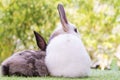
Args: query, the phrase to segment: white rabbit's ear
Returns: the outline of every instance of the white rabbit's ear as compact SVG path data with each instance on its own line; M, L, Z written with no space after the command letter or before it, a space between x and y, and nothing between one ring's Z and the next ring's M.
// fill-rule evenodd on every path
M65 12L64 8L62 4L58 4L58 7L57 7L59 14L62 26L63 26L63 29L66 33L69 29L68 25L67 27L68 23Z
M46 43L44 39L40 34L35 31L34 32L34 33L38 47L43 51L47 50L46 49L47 44Z

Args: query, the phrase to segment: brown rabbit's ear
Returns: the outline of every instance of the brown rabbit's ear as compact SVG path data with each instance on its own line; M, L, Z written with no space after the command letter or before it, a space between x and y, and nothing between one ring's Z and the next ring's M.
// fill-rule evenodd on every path
M35 31L34 32L34 33L38 47L43 51L47 50L46 49L47 44L46 43L44 39L40 34Z
M68 23L65 12L64 8L62 4L58 4L58 7L57 7L59 14L62 26L63 26L63 30L66 32L67 32L69 27L68 26L67 27Z

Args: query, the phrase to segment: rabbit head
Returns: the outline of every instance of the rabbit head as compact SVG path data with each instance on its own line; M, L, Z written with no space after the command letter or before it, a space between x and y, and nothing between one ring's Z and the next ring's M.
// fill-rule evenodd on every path
M61 23L62 24L59 24L57 28L55 30L50 37L50 41L52 39L60 34L67 34L65 33L73 34L79 36L79 33L75 25L74 25L69 22L68 22L65 12L64 8L62 4L58 4L57 10L58 8L58 10Z
M31 50L27 50L15 53L10 57L4 61L3 61L1 66L2 68L2 74L5 75L12 76L10 75L23 76L44 76L48 75L48 71L46 66L44 60L46 54L46 50L45 52L47 44L46 43L42 36L38 34L38 33L34 31L34 33L38 47L42 50L37 51Z

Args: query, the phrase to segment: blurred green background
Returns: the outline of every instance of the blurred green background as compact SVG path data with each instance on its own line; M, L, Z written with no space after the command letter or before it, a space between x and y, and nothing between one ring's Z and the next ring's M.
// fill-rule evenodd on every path
M45 39L47 42L48 40L50 35L55 28L57 24L59 21L59 17L58 13L57 8L58 3L62 3L64 6L67 16L68 20L72 23L76 25L79 31L84 44L90 55L93 61L98 62L103 59L103 62L107 61L107 64L111 65L110 64L117 50L117 48L120 44L120 0L0 0L0 62L1 62L15 52L27 49L31 49L38 50L35 40L33 32L35 30L41 34Z

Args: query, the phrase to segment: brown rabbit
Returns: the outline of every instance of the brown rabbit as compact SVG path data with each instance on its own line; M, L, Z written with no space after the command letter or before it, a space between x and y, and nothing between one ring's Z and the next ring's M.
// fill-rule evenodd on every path
M10 57L4 61L2 62L1 67L2 75L13 76L11 75L20 76L46 76L48 75L48 71L44 61L45 55L46 57L46 52L45 52L47 44L46 43L42 36L38 34L38 33L34 31L34 36L35 34L37 44L38 46L41 50L36 51L32 50L27 50L15 53Z

